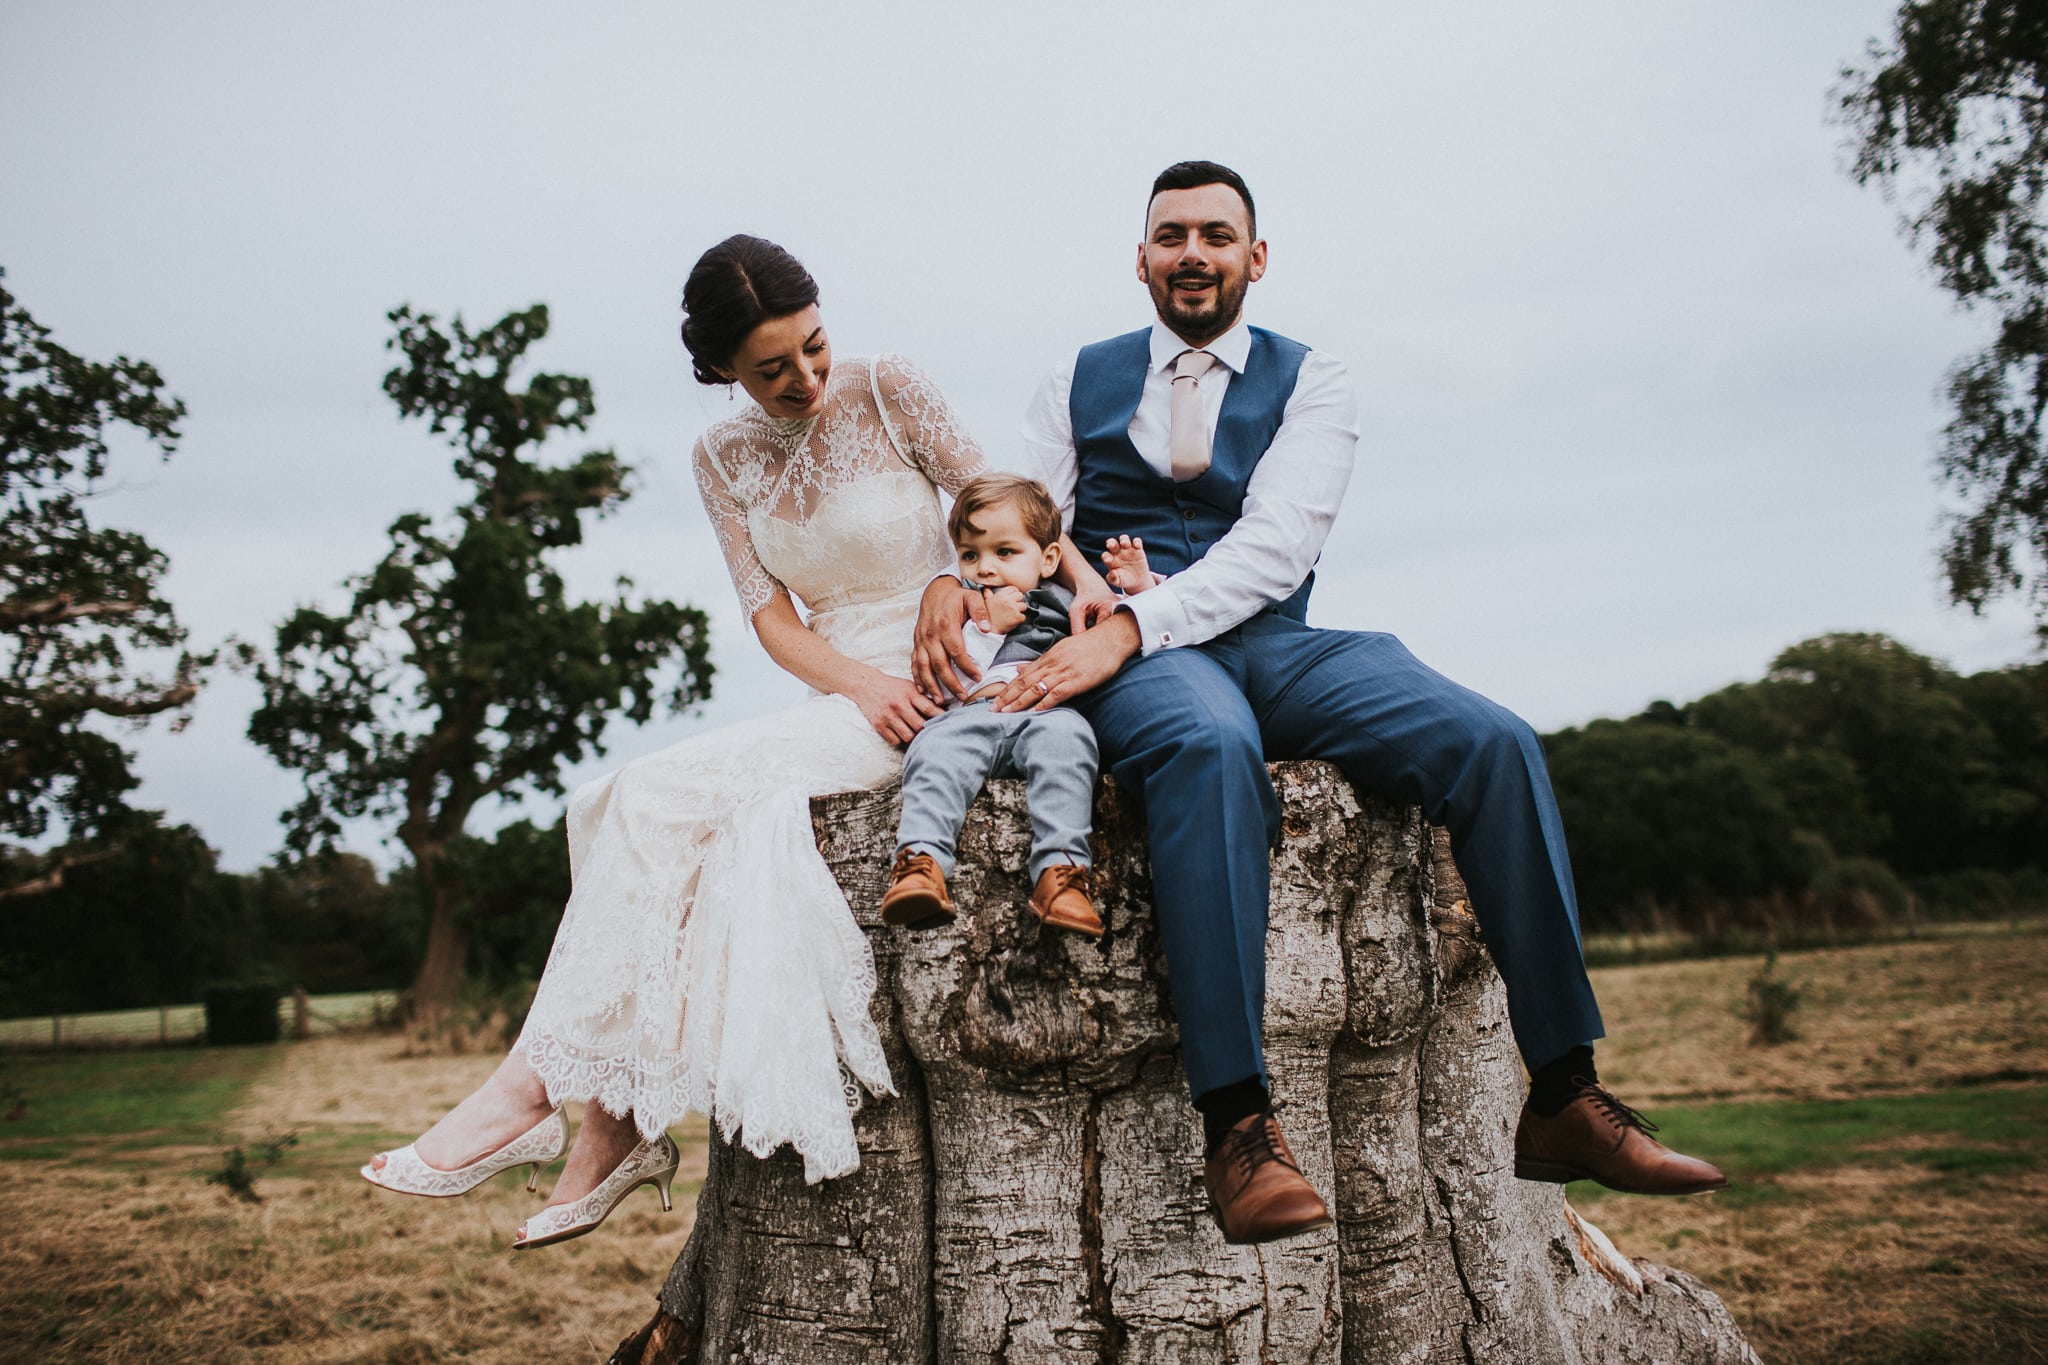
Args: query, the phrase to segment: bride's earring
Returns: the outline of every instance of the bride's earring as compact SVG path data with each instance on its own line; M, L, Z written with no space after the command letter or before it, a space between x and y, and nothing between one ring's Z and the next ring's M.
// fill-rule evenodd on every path
M733 402L735 397L734 390L734 383L729 381L726 385L728 396L728 402Z

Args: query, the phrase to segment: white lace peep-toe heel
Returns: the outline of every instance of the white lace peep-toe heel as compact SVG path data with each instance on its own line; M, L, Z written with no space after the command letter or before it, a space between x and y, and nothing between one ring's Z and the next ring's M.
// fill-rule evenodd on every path
M541 1171L560 1156L568 1144L569 1123L559 1107L533 1127L498 1150L464 1166L451 1170L435 1169L418 1156L413 1143L385 1154L385 1164L380 1171L367 1164L360 1168L361 1175L372 1184L398 1193L431 1197L461 1196L503 1171L526 1165L532 1166L526 1188L536 1192Z
M573 1238L595 1230L626 1196L643 1184L655 1184L665 1213L672 1210L671 1183L680 1162L679 1150L665 1132L654 1142L642 1140L592 1192L571 1203L545 1208L521 1225L513 1243L513 1250L528 1250Z

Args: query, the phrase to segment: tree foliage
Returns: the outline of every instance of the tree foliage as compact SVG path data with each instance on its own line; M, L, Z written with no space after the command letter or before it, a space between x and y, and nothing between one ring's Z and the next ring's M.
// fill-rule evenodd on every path
M1691 728L1603 720L1549 739L1550 760L1574 850L1574 870L1582 897L1596 913L1650 906L1666 908L1691 921L1718 904L1764 894L1800 879L1800 852L1787 808L1757 758L1714 736Z
M218 870L216 854L190 826L169 826L147 811L127 822L120 843L73 867L58 886L10 905L5 939L0 941L0 1015L99 1010L196 1001L209 982L232 978L263 964L254 960L260 946L248 932L242 880Z
M1668 916L1695 928L1755 909L1776 914L1788 906L1818 913L1848 898L1896 903L1907 893L1900 877L1929 894L1961 881L1977 887L2039 881L2048 869L2048 665L2021 666L1964 677L1882 635L1847 633L1809 639L1780 653L1763 679L1729 686L1682 707L1661 701L1629 721L1604 720L1544 737L1589 926L1597 928Z
M128 752L96 726L105 718L131 720L176 711L192 701L206 658L183 653L166 676L151 676L143 656L181 648L187 637L161 590L167 559L139 534L94 525L87 511L108 473L111 432L125 426L168 458L175 449L185 411L150 364L122 357L109 362L90 362L61 347L0 283L0 835L33 842L58 832L61 843L43 858L16 862L13 878L0 882L0 897L54 889L70 869L109 854L122 829L137 819L125 800L136 785Z
M1857 140L1853 172L1859 183L1876 182L1902 204L1911 239L1925 248L1941 282L1964 305L1989 309L1998 319L1990 346L1956 364L1947 381L1954 416L1945 429L1939 457L1942 474L1965 504L1953 518L1943 560L1952 600L1980 610L1994 596L2016 591L2029 596L2044 632L2048 632L2048 449L2042 429L2048 398L2048 241L2044 236L2043 195L2048 186L2048 4L2041 0L1915 0L1900 6L1890 46L1872 43L1865 67L1845 70L1838 94L1842 116Z
M417 960L423 925L420 903L396 881L386 884L367 860L348 852L278 860L250 874L219 871L216 854L195 831L144 812L125 832L122 844L103 858L77 868L48 894L18 901L9 908L7 937L0 941L0 1016L142 1007L197 1002L210 985L258 980L277 986L301 986L314 994L401 987Z
M660 704L679 710L710 694L707 622L701 610L661 600L633 602L623 579L610 602L569 601L555 559L583 540L585 518L606 515L627 499L627 470L610 450L591 450L560 466L541 462L538 448L558 433L584 431L594 414L593 386L584 378L541 372L514 386L526 352L548 332L548 310L537 305L477 332L402 307L390 314L402 363L386 374L383 387L402 413L448 439L469 495L447 518L408 513L390 527L391 549L375 567L347 584L351 600L337 613L302 607L278 627L274 656L257 664L264 700L249 724L251 737L305 780L306 798L286 816L289 844L297 851L331 843L344 820L391 815L432 903L424 960L414 983L414 1007L430 1015L446 1008L463 981L475 900L455 847L478 803L528 792L561 793L560 767L597 751L614 716L644 723Z
M374 865L358 854L337 851L300 858L282 854L270 865L239 878L247 906L244 955L252 969L315 994L390 988L402 985L417 961L424 921L414 900L380 878Z

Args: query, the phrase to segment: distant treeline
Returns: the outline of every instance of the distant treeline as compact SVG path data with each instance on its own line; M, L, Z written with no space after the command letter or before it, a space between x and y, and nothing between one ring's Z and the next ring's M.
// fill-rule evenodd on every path
M407 868L384 880L367 858L346 853L280 861L248 875L219 871L216 853L189 827L153 823L127 834L116 855L69 871L61 887L8 906L8 936L0 944L0 1017L113 1009L196 1001L211 984L261 982L318 993L403 987L416 971L425 940L430 899ZM467 837L458 846L465 874L478 894L471 986L479 992L503 992L539 978L569 887L565 832L518 821L490 840Z
M1998 914L2048 905L2048 664L2023 665L1963 676L1881 634L1832 634L1784 650L1761 681L1731 685L1684 706L1659 701L1627 721L1604 720L1544 737L1569 838L1586 931L1673 929L1712 936L1732 930L1803 933L1868 927L1907 914L1950 916Z
M1808 641L1783 652L1763 680L1730 686L1682 707L1660 701L1630 720L1604 720L1544 737L1570 840L1587 932L1660 929L1712 936L1738 932L1786 937L1863 930L1897 917L2001 914L2048 905L2048 663L1961 676L1881 635L1841 634ZM214 981L263 980L318 992L400 987L414 976L425 940L429 897L404 869L386 881L359 855L281 861L249 875L219 872L215 854L191 828L151 823L127 836L115 855L71 870L60 889L13 902L0 952L0 1016L191 1002ZM568 890L565 831L523 823L458 844L463 876L474 893L471 990L498 994L538 979Z

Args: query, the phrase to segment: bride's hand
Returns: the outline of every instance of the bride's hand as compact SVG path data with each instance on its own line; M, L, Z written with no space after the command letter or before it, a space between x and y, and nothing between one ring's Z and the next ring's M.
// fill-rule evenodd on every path
M909 681L870 669L843 693L859 707L863 715L881 737L893 744L906 746L923 726L926 719L940 714L943 709Z

